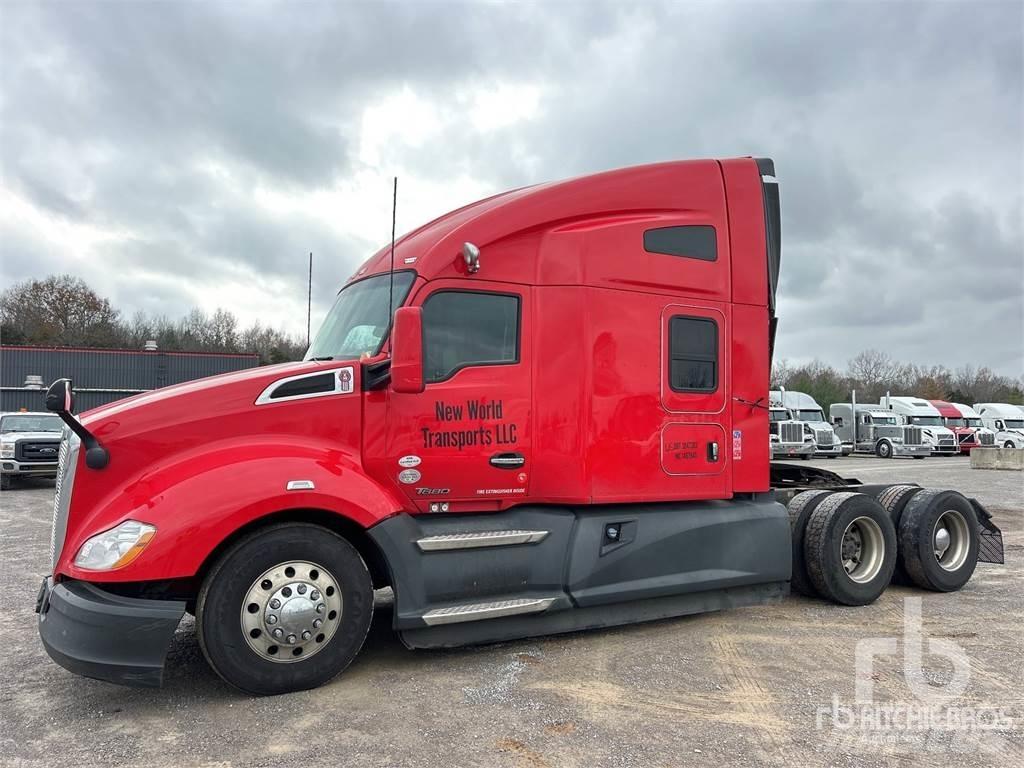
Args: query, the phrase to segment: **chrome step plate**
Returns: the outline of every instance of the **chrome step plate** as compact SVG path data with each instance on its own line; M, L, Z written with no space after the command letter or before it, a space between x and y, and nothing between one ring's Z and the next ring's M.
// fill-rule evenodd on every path
M463 605L434 609L424 614L422 618L428 626L465 622L522 614L538 613L544 611L555 601L555 597L516 599Z
M418 547L423 551L435 551L526 544L539 542L548 535L548 531L512 530L490 531L435 535L417 540Z

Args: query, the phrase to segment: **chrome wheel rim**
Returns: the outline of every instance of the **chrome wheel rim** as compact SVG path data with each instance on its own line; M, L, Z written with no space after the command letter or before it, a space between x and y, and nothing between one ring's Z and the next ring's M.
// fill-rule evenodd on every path
M960 512L955 510L947 510L937 519L932 532L932 541L933 551L939 566L948 571L955 571L962 567L968 556L970 537L969 529L966 520Z
M880 526L871 518L862 516L854 519L845 529L841 544L841 555L845 572L850 579L857 583L867 583L874 579L880 571L884 560L884 539Z
M343 608L343 601L339 584L330 572L318 564L305 561L290 561L273 566L258 577L247 591L241 606L240 617L242 632L250 648L262 658L277 663L293 663L314 655L327 645L340 625Z

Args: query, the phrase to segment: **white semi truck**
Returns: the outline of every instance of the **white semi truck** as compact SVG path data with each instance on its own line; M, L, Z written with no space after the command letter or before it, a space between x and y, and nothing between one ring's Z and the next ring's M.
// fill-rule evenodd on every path
M804 423L804 431L812 436L815 444L814 455L832 458L844 455L842 443L837 437L832 426L826 419L822 408L809 394L791 390L781 389L769 393L770 402L778 402L790 412L792 419Z
M856 453L872 453L881 458L909 456L919 459L931 455L931 448L925 442L922 427L903 423L900 416L880 405L856 403L855 392L850 403L835 403L830 406L830 416L835 432L845 447Z
M774 397L775 393L770 393L769 402L769 436L771 455L771 459L786 458L799 458L807 461L815 454L816 448L813 436L805 427L804 423L795 418L790 409L784 407L781 400Z
M973 407L980 416L984 425L996 433L995 442L996 446L1008 448L1024 448L1024 407L1005 403L977 403Z
M944 426L941 412L927 400L918 397L906 396L891 396L887 394L879 402L880 406L902 416L904 423L922 428L924 441L929 447L933 455L955 455L960 452L958 442L952 430Z

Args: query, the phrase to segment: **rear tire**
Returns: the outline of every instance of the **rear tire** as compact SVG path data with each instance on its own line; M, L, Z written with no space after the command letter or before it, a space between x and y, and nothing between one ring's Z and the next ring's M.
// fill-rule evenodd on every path
M891 459L893 454L892 445L887 441L883 440L876 444L875 453L878 458L887 459Z
M911 581L918 586L932 591L947 592L959 590L969 581L977 565L979 542L977 517L970 502L958 492L947 490L927 489L913 496L906 505L900 521L899 535L901 556L905 570Z
M877 599L891 580L896 558L896 533L889 515L876 500L859 493L839 492L824 500L811 515L806 528L804 546L808 574L818 594L837 603L854 606L869 604Z
M897 534L897 543L899 543L899 532L901 519L906 506L913 496L922 491L922 487L914 485L903 484L890 486L877 495L877 499L882 506L889 514ZM893 572L892 583L904 585L912 583L906 572L902 557L902 548L897 546L896 564Z
M810 490L799 493L792 498L787 508L791 525L792 551L791 591L807 596L814 597L819 596L808 576L804 554L804 541L807 522L811 514L817 507L833 491L823 490Z
M287 523L260 529L232 545L210 570L198 595L196 612L197 634L204 656L217 674L234 687L253 695L271 695L318 687L335 677L348 666L363 645L372 618L373 596L370 576L362 557L344 538L322 527L309 524ZM270 633L283 627L289 633L274 642ZM277 602L279 614L269 619L272 605Z

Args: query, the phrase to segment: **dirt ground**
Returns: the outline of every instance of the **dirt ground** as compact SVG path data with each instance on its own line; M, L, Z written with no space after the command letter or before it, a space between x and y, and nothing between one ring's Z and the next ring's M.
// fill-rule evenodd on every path
M390 630L390 608L378 608L366 647L348 672L319 690L271 698L249 698L232 691L207 668L189 622L180 627L170 653L163 690L128 689L73 676L49 660L39 643L33 610L38 584L46 572L53 483L38 482L3 493L0 502L2 583L7 619L0 623L2 679L0 690L0 764L7 766L270 766L289 765L382 766L703 766L948 765L1006 766L1024 764L1024 477L1019 473L970 470L966 458L885 461L852 457L820 464L869 483L909 481L958 489L986 504L1005 533L1007 565L981 565L964 591L942 595L893 586L871 607L844 608L794 596L779 604L613 629L446 652L407 651ZM902 719L903 727L879 728L863 713L854 718L855 654L858 640L896 637L903 651L906 598L920 598L925 655L916 689L904 673L905 652L877 656L867 675L873 685L873 712L918 712L968 675L962 695L935 708L965 724L955 731ZM926 653L931 650L960 650L970 662L966 672L941 655Z

